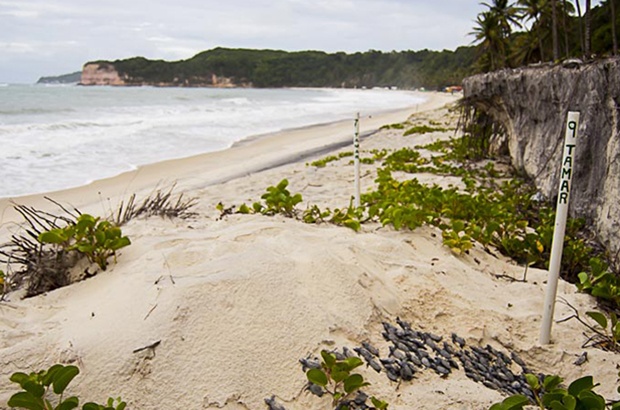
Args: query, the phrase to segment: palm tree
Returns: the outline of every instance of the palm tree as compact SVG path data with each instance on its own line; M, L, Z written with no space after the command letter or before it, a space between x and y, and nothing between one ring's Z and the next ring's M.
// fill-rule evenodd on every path
M557 21L557 7L556 0L550 0L552 9L552 31L553 53L553 60L555 61L559 60L559 48L558 44Z
M617 33L616 35L616 24L615 1L613 0L608 0L611 10L611 20L612 42L612 53L614 56L618 54Z
M473 29L474 31L468 34L476 36L474 42L480 45L484 53L484 57L481 68L485 71L494 70L505 67L506 61L506 42L502 32L503 32L502 26L496 14L489 11L485 11L477 15L476 24Z
M532 24L530 28L530 32L536 29L536 36L538 39L538 46L540 53L540 58L541 62L545 61L543 44L542 39L541 24L540 19L546 6L546 0L519 0L518 3L521 7L520 9L526 21L534 20L534 24Z
M509 3L509 0L493 0L491 5L485 2L481 3L481 4L489 8L489 12L494 14L502 31L502 35L507 37L512 32L511 23L521 28L519 9L512 4Z
M581 47L581 50L582 54L585 54L585 46L583 28L583 22L580 4L580 0L576 0L575 2L576 4L578 16L579 39L579 43Z
M584 47L584 57L588 60L591 56L591 0L586 0L585 19Z

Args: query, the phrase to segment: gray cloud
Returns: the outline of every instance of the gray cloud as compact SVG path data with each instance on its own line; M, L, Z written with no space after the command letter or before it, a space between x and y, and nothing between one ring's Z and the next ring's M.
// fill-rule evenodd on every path
M41 75L61 74L79 70L86 61L98 59L119 59L138 55L154 59L186 59L200 51L215 47L268 48L288 50L361 51L372 49L387 51L397 50L450 49L469 44L472 40L467 34L471 29L475 15L483 9L476 1L458 0L429 1L425 0L211 0L107 0L103 2L91 2L80 0L0 0L0 82L34 82Z

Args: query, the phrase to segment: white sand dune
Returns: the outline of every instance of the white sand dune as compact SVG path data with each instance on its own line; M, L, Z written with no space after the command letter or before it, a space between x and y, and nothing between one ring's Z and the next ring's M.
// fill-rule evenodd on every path
M521 278L525 268L477 248L459 258L441 244L441 232L427 226L410 233L367 223L360 233L330 225L310 225L280 216L232 215L218 221L217 202L232 205L259 199L266 187L288 178L291 192L301 192L305 202L325 208L347 206L351 193L353 170L348 157L322 168L306 166L305 154L350 139L350 122L294 131L294 143L289 132L256 139L222 152L145 167L137 171L82 188L51 194L53 198L99 215L130 193L148 194L155 186L177 181L179 191L199 199L196 220L134 219L122 229L134 243L121 251L117 263L95 277L24 301L12 295L0 305L0 408L16 389L7 379L12 372L41 369L58 362L77 364L82 371L69 390L87 400L103 401L109 396L122 396L132 409L265 409L264 399L273 395L288 409L328 409L329 399L319 399L304 390L306 379L297 360L327 348L354 347L367 340L388 354L387 342L382 338L382 321L394 322L397 316L411 323L413 328L449 337L454 331L470 344L517 352L534 371L559 374L570 380L591 373L602 385L596 391L612 399L617 385L617 356L595 349L583 349L582 326L573 320L553 325L553 344L539 347L538 338L546 272L530 268L526 283L512 282L496 275ZM461 369L442 379L430 370L420 372L413 381L396 384L369 368L360 370L372 384L365 390L388 401L391 409L486 409L503 395L467 378ZM441 132L404 138L400 131L381 131L365 139L361 149L408 147L451 135ZM413 115L420 121L454 122L454 114L438 108L454 98L430 93L428 104ZM574 286L561 281L558 294L583 312L594 307L594 299L576 292ZM406 119L412 110L361 122L367 130ZM14 229L15 216L6 200L0 207L3 211L2 240ZM375 164L363 167L363 191L373 185ZM16 199L20 203L50 207L38 196ZM556 319L572 313L564 304L557 304ZM572 363L585 350L590 359L580 367ZM438 183L442 177L425 176Z

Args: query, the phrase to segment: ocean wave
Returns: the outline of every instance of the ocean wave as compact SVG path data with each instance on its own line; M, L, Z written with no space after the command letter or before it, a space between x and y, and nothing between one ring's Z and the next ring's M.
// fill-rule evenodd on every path
M35 108L29 108L7 109L0 109L0 115L5 115L9 116L13 115L18 116L23 116L45 114L59 114L76 112L76 110L71 108L42 108L39 107Z
M249 90L132 88L24 87L15 86L15 97L2 90L3 100L0 104L0 143L4 148L0 154L0 173L6 178L0 189L0 197L28 194L66 188L125 172L140 165L222 149L250 136L350 118L358 111L369 114L419 104L420 97L409 93L384 91L260 89Z

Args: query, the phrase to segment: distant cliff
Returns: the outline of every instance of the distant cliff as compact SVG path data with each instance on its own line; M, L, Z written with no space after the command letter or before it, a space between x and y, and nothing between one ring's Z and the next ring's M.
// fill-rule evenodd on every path
M151 60L141 57L112 61L96 61L85 63L81 83L85 85L138 85L208 87L355 87L396 86L402 88L414 88L423 87L434 89L457 84L467 75L472 74L477 49L470 47L461 47L454 51L409 51L385 53L377 51L350 54L313 51L291 52L272 50L227 49L219 48L202 52L187 60L169 62L161 60Z
M80 82L81 78L82 72L78 71L73 73L56 76L48 76L40 77L36 84L71 84Z
M581 113L571 196L570 214L586 217L614 258L620 253L620 59L615 58L586 65L576 63L535 68L520 68L473 76L464 80L464 98L471 104L485 111L505 127L507 145L513 165L520 171L532 178L543 194L553 199L557 194L566 117L568 111L577 111Z
M106 63L88 63L84 65L82 72L80 84L83 85L126 85L125 81L119 74L115 68L114 65Z

